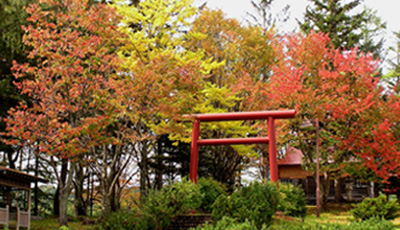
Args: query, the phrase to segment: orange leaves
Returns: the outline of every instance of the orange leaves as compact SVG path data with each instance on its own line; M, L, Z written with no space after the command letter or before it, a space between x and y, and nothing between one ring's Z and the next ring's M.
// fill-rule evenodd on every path
M356 50L345 51L341 52L334 50L330 44L328 35L312 32L306 37L299 35L289 35L281 39L281 44L275 46L275 49L281 59L273 67L274 74L271 78L271 85L270 94L272 98L276 98L276 103L290 104L286 100L306 105L300 113L304 112L313 114L318 110L330 111L330 114L336 118L344 119L350 114L358 113L367 109L373 105L370 98L377 98L377 79L373 77L376 73L377 69L377 62L373 60L370 56L359 55Z
M112 114L113 105L108 102L114 100L108 90L114 87L109 79L116 78L118 56L108 51L115 50L119 43L118 34L116 30L118 16L113 14L114 10L110 9L104 4L95 4L89 9L84 1L72 0L62 1L44 1L43 3L49 5L48 10L41 8L36 4L31 5L26 11L32 16L28 19L36 24L24 28L26 34L24 38L24 43L31 46L29 58L36 59L38 65L33 67L26 63L22 64L14 63L13 69L17 78L27 77L18 86L22 92L30 95L33 99L30 107L22 105L10 111L10 115L7 121L7 136L18 139L22 143L36 143L40 148L41 152L64 158L73 157L88 151L89 147L105 143L115 143L114 138L104 133L113 122L108 114Z
M279 60L271 67L274 73L270 79L270 84L267 90L273 105L278 108L297 107L298 113L310 119L318 118L322 127L322 140L321 151L326 153L335 152L334 158L339 160L334 167L342 168L343 160L355 155L364 159L366 166L374 171L378 176L385 178L391 173L400 171L399 154L399 141L396 136L398 120L391 111L400 112L398 100L388 94L385 102L382 98L383 92L379 85L378 70L379 61L374 60L372 55L360 54L357 49L340 51L333 49L327 35L312 32L306 38L302 35L289 35L279 39L279 43L274 43L274 48ZM326 159L334 159L328 154Z

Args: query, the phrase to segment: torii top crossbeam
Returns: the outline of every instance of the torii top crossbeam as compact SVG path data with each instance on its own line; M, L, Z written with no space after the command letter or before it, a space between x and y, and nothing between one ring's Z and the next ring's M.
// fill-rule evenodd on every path
M271 180L278 183L278 171L276 155L275 126L275 119L283 119L294 118L296 114L296 110L281 110L279 111L268 111L246 112L227 113L207 114L201 114L185 115L186 118L190 117L194 118L192 137L191 154L190 174L190 178L193 182L197 183L198 159L198 147L205 145L221 145L265 143L269 143L270 166L271 176ZM242 138L220 139L199 139L200 129L200 122L224 121L241 120L258 120L261 119L268 119L268 137L254 138Z
M226 113L204 114L196 114L190 115L188 116L193 117L197 120L206 122L217 121L221 121L244 120L254 120L267 119L270 117L277 119L293 118L296 114L296 110L285 110L279 111L267 111L245 112L238 112Z

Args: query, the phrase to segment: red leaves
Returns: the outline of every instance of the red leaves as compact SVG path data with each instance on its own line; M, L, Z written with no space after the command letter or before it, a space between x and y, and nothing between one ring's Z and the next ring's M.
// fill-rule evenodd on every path
M359 54L356 49L341 52L333 49L330 45L328 35L311 33L306 38L301 35L290 35L280 39L281 43L275 45L275 51L279 58L277 63L273 67L274 74L270 78L271 85L268 89L272 105L276 108L298 107L298 114L304 114L313 119L318 117L324 128L323 133L321 151L335 152L335 159L345 160L347 158L339 153L353 154L364 159L365 166L371 169L380 177L386 179L389 174L399 172L400 167L400 144L398 137L396 125L400 123L392 111L400 112L398 99L394 97L387 101L382 100L382 92L378 83L377 73L379 61L373 60L371 55ZM339 170L341 164L347 162L335 162ZM327 156L327 160L334 158Z
M71 157L87 152L89 147L105 143L111 143L115 140L100 135L112 122L108 114L112 113L113 105L108 102L112 100L109 90L114 82L108 80L117 77L111 71L117 69L118 58L116 54L110 54L109 50L115 49L118 45L118 34L116 29L118 17L104 4L95 4L89 10L85 2L74 0L66 0L61 3L57 1L44 1L43 4L48 4L50 9L63 8L62 10L44 10L34 3L26 9L31 15L28 20L37 24L23 28L26 32L24 43L33 47L28 58L37 58L38 65L33 67L26 63L22 64L14 63L13 69L17 78L31 76L18 85L22 92L30 95L33 99L31 108L23 104L10 111L10 116L7 120L7 136L15 138L11 140L10 144L23 143L36 143L39 147L41 152L64 158ZM88 129L91 134L89 141L88 137Z

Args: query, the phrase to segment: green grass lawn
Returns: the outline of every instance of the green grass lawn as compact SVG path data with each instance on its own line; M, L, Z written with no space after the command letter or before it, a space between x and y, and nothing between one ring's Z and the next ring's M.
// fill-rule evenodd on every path
M338 204L330 204L327 210L321 210L320 216L318 219L316 216L316 206L307 206L307 215L304 220L304 221L300 218L287 217L279 215L275 215L273 224L271 229L280 229L280 226L288 226L301 225L304 223L311 225L319 224L334 223L345 224L355 220L354 219L349 211L353 206L346 204L336 205ZM400 229L400 217L392 221L395 225L397 229Z
M349 222L353 220L353 219L349 211L351 208L351 206L346 204L342 205L331 204L328 206L328 210L322 210L319 218L316 217L316 210L315 206L307 206L307 215L304 220L305 223L312 225L319 223L337 223L344 224ZM273 224L271 229L279 230L281 226L289 226L302 225L303 221L301 218L297 218L289 217L277 214L275 215ZM31 226L32 230L59 230L59 224L55 218L48 218L40 221L32 221ZM81 222L76 221L72 221L68 224L69 230L93 230L95 226L93 225L86 225ZM396 226L396 227L400 229L400 217L392 221Z
M32 221L31 224L31 230L58 230L59 228L59 224L56 218L48 218L38 221ZM94 229L94 225L85 225L81 222L76 221L72 221L68 223L68 229L71 230L90 230Z

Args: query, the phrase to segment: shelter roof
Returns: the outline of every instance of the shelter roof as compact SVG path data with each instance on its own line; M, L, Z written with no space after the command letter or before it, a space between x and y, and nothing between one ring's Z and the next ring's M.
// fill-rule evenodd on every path
M291 147L289 147L286 152L285 157L282 159L278 160L278 165L301 165L302 163L302 159L303 155L301 151L301 150Z
M45 179L35 176L13 169L11 169L6 167L0 166L0 176L4 178L6 177L15 180L20 180L32 182L39 182L48 183L49 181Z

